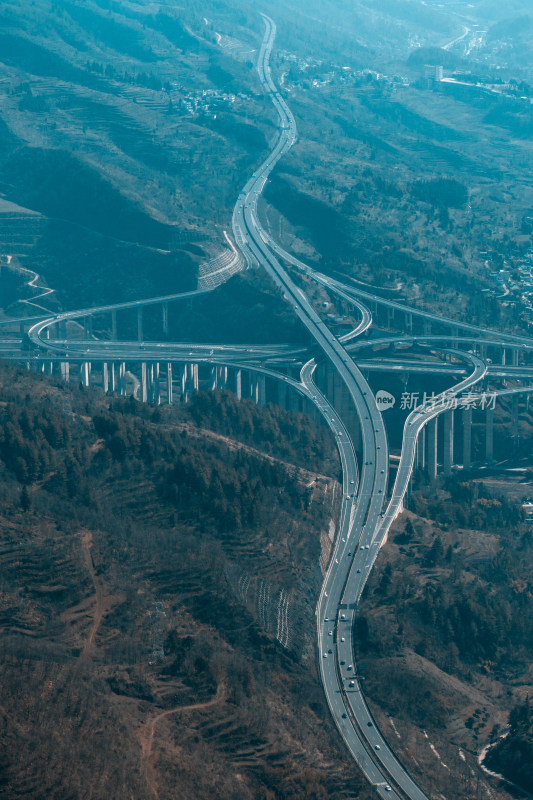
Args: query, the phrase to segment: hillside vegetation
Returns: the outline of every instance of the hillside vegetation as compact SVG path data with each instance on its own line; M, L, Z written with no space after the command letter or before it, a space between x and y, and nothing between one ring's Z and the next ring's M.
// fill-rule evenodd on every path
M315 428L307 418L221 394L200 395L188 408L154 408L64 385L2 366L0 370L0 547L3 565L0 598L1 664L0 711L0 781L2 798L171 798L321 798L371 797L355 767L348 761L331 722L315 667L314 606L321 579L320 563L330 548L326 532L335 509L337 460L329 434Z

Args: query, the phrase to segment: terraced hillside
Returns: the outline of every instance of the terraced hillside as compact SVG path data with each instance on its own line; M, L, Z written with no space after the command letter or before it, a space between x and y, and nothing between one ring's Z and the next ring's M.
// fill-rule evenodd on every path
M307 418L223 396L200 395L191 407L169 412L54 384L45 379L1 367L0 374L1 415L0 462L2 580L0 602L3 677L0 692L1 787L3 797L150 798L226 798L369 797L354 766L349 764L334 732L316 674L313 637L314 603L330 541L327 535L337 496L337 464L328 432L315 429Z

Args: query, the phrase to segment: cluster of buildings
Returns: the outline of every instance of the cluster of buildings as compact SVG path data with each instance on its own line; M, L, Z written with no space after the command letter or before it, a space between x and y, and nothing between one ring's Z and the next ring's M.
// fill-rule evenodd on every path
M227 93L212 89L205 89L199 91L189 92L181 94L177 98L173 91L170 95L172 104L180 111L191 116L204 115L209 115L216 116L217 111L222 110L226 110L228 107L235 108L244 103L247 99L246 95L242 93ZM178 86L171 86L174 91Z
M334 65L312 58L302 58L286 51L279 51L278 57L285 67L281 82L283 86L288 77L294 85L300 85L300 80L308 81L315 88L331 85L352 84L360 84L365 81L384 84L393 91L399 87L406 87L410 85L409 79L405 76L388 76L375 70L365 69L354 69L348 66ZM301 73L301 79L296 78L296 73Z
M533 324L533 248L523 256L519 265L512 269L505 263L502 269L490 272L489 276L495 284L491 294L503 300L502 307L515 302L520 308L525 318L529 324Z

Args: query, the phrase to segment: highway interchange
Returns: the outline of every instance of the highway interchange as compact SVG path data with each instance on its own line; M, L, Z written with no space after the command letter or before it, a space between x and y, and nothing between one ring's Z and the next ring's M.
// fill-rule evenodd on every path
M335 436L342 467L343 493L335 541L317 604L317 650L319 670L330 711L346 746L379 796L401 800L429 800L394 754L373 719L365 701L355 659L354 618L365 583L393 521L401 511L412 474L418 437L424 426L443 412L447 402L491 375L528 376L527 368L492 364L474 353L459 349L459 345L512 346L527 351L533 348L533 341L527 337L491 331L387 300L319 273L282 249L259 223L257 204L269 175L298 139L295 119L271 77L270 57L276 34L275 22L264 14L265 31L257 67L262 86L271 99L280 119L278 133L273 149L243 187L234 209L232 223L235 242L248 267L264 269L314 340L314 350L284 346L233 346L186 343L102 340L83 334L76 338L52 334L63 325L128 308L186 300L204 293L210 289L62 313L34 319L28 335L34 350L22 352L23 338L8 333L0 342L0 356L14 360L107 361L165 361L222 364L257 372L283 382L312 402ZM410 369L461 376L461 380L429 404L420 406L409 415L404 426L401 455L393 487L389 492L389 456L386 429L372 391L361 369L404 369L408 363ZM367 304L377 303L402 314L411 314L452 331L446 335L406 335L394 340L395 345L420 345L428 349L428 358L415 362L395 352L388 358L358 358L363 348L391 345L391 338L357 340L374 322ZM287 270L295 269L353 307L361 320L350 332L339 338L332 333ZM359 419L361 435L359 463L348 422L314 382L318 362L326 362L344 384ZM282 365L301 365L299 380L283 373ZM437 361L429 351L451 354L455 363ZM505 394L533 391L523 386L499 392ZM0 326L14 322L6 319Z

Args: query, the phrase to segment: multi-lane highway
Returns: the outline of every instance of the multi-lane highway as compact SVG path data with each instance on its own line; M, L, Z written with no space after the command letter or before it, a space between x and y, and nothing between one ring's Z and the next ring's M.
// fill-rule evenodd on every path
M352 444L345 431L335 431L343 467L343 498L336 542L323 585L317 609L318 641L320 672L331 713L350 751L380 794L422 800L426 797L386 746L375 725L368 726L368 709L353 699L356 686L352 664L341 664L339 645L350 639L352 627L347 624L344 638L339 636L339 609L349 604L342 604L350 574L362 575L358 553L366 553L380 520L388 478L388 449L383 421L366 380L350 358L343 345L330 331L320 318L301 289L297 287L276 256L270 240L257 221L257 201L275 164L296 140L296 124L292 114L279 94L271 76L269 59L276 31L275 23L264 15L266 32L259 56L258 71L261 82L272 98L280 119L280 129L277 141L271 153L247 183L240 195L234 212L233 227L237 242L245 253L248 262L261 265L279 288L315 341L322 354L344 383L361 421L363 459L359 477ZM313 362L302 369L302 382L312 381ZM324 414L324 398L315 387L314 399ZM365 309L360 329L364 330L370 322ZM344 616L351 618L355 598L351 598L351 613ZM347 658L353 661L353 651Z

